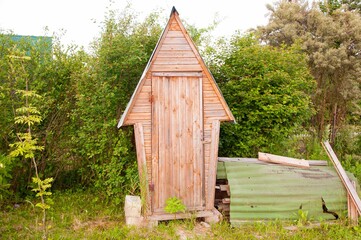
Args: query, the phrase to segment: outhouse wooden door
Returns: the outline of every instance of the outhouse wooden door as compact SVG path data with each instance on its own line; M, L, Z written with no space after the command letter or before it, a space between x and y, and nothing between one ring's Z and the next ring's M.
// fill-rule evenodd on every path
M202 74L197 72L168 72L164 73L152 73L152 147L152 183L154 187L152 195L152 211L162 213L166 204L166 200L171 197L177 197L181 199L186 206L188 210L204 210L204 172L203 139L203 111L202 88Z

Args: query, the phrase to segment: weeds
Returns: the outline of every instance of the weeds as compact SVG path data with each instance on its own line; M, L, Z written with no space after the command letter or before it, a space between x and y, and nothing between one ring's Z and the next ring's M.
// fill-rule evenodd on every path
M274 221L263 221L246 223L236 227L232 227L229 223L225 221L206 227L201 224L194 218L182 220L176 220L160 222L158 226L153 228L149 228L131 227L125 226L122 209L115 203L104 201L101 193L88 191L62 191L64 192L53 192L53 199L56 204L57 208L50 208L48 214L48 222L52 227L48 230L49 238L54 239L182 239L180 235L188 239L300 239L361 239L361 227L357 226L349 226L347 220L343 219L339 221L325 222L318 224L312 224L297 226L294 222ZM0 233L1 239L41 239L43 231L33 224L41 210L24 201L18 208L10 207L0 212ZM305 220L307 214L302 214L301 221ZM294 226L292 230L286 229L289 225ZM33 198L28 200L32 202Z

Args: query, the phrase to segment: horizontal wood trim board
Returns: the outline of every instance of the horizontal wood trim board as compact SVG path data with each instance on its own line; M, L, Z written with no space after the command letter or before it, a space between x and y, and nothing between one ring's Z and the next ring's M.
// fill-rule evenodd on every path
M165 58L159 59L159 58L152 64L157 65L184 65L190 65L199 64L198 60L195 58Z
M166 50L164 51L171 50L192 50L190 46L188 45L162 45L160 49L161 50Z
M169 37L184 37L183 33L180 31L168 31L166 35L167 39Z
M189 44L183 36L179 37L174 37L170 38L169 39L168 34L164 40L163 44L166 45L184 45Z
M197 64L198 65L152 65L151 70L154 71L202 71L202 70L201 66Z
M152 75L158 77L170 77L174 76L175 77L201 77L202 75L202 73L200 72L153 72Z
M195 57L195 55L192 51L188 50L189 51L176 50L170 51L172 50L160 50L157 55L157 58L167 58L171 57L173 58L190 57Z
M194 217L198 218L205 217L209 217L214 216L214 213L211 211L197 211L199 212L190 213L186 213L168 214L154 214L148 217L147 219L150 220L154 220L161 221L175 219L181 219Z

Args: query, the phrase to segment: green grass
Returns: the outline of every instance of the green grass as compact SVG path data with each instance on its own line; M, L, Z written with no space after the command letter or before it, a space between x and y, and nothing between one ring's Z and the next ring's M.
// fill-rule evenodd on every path
M322 222L317 225L310 225L298 226L293 222L283 222L279 221L247 223L237 227L231 227L226 221L207 227L202 225L194 219L170 221L161 223L156 227L152 228L140 227L129 227L125 225L121 206L110 203L99 197L99 194L88 192L55 192L53 196L54 204L48 214L49 235L49 239L181 239L180 234L183 238L194 239L305 239L361 239L361 226L349 226L346 220L342 220L338 222ZM41 219L40 211L34 207L30 202L25 201L17 208L10 206L0 211L0 239L41 239L42 234L40 225Z

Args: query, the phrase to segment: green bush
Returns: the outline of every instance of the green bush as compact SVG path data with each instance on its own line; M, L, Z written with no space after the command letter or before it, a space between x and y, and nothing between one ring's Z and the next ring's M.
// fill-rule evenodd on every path
M268 151L278 147L290 136L298 132L311 117L314 111L311 103L310 92L314 89L315 83L308 70L304 55L295 47L291 48L275 48L259 44L253 36L235 36L226 50L222 50L221 58L223 63L212 67L214 68L216 79L219 79L221 89L228 104L237 121L236 125L224 124L221 129L220 155L225 156L250 157L256 155L259 150Z

